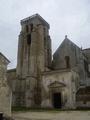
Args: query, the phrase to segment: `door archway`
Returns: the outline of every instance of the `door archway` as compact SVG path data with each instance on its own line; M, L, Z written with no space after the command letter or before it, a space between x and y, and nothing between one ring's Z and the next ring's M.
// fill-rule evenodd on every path
M61 98L61 93L53 93L52 96L53 107L56 108L61 108L62 107Z

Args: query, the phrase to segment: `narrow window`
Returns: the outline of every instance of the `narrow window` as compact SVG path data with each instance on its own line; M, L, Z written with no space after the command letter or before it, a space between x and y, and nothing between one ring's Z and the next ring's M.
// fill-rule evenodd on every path
M88 65L87 61L84 60L84 68L87 73L88 73Z
M30 24L31 28L31 33L33 29L33 24Z
M26 26L26 32L28 33L29 32L29 28L27 24Z
M70 60L69 56L65 56L66 68L70 68Z
M28 34L27 37L27 44L30 45L31 43L31 34Z
M46 49L46 44L47 40L46 42L46 37L44 35L44 46Z

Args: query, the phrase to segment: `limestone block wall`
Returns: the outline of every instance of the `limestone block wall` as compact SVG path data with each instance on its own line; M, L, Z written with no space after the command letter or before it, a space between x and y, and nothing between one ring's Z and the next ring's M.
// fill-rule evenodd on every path
M7 70L7 78L8 84L12 91L12 106L16 106L17 101L16 103L17 93L17 89L19 88L16 88L16 84L18 84L17 80L18 82L16 75L16 69L9 69L11 70Z
M11 116L11 103L12 99L11 94L12 96L10 88L6 85L5 84L1 86L0 89L0 112L4 113L5 116Z
M54 107L52 101L52 93L53 93L51 89L50 91L49 86L49 85L53 83L56 89L53 89L54 92L60 92L62 97L61 100L62 98L62 108L68 109L69 107L69 109L73 108L73 110L76 106L76 93L77 89L76 84L77 78L79 77L77 73L69 70L67 72L67 70L65 71L56 71L48 72L42 76L42 102L41 106L44 107L48 107L52 108ZM54 83L58 83L57 82L61 83L61 87L59 83L59 85L56 85ZM62 86L62 84L64 85L66 86Z
M86 103L82 101L78 101L76 105L78 109L79 108L90 108L90 102L88 100Z
M11 69L7 71L7 77L8 83L10 87L12 90L12 104L13 108L15 106L25 106L25 93L26 89L25 91L26 87L26 80L25 79L21 79L17 76L16 71L16 69ZM29 87L29 84L28 85Z
M5 57L4 55L0 54L0 112L4 112L2 113L6 116L11 116L11 103L12 95L11 90L8 85L6 74L7 70L7 65L9 62Z

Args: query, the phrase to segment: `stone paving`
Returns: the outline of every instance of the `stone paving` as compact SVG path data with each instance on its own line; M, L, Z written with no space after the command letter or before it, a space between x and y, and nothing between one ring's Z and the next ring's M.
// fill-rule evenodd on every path
M90 120L90 111L58 111L60 112L56 111L51 111L53 112L49 111L45 111L47 112L23 112L13 113L13 118L15 118L15 120Z

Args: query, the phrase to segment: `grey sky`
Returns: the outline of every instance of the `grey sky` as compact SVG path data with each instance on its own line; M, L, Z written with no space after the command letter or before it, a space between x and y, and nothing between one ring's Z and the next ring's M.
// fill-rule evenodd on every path
M8 66L11 67L13 67L12 68L16 66L17 52L18 37L20 30L20 20L33 14L38 13L50 24L50 34L52 39L52 43L53 53L60 44L64 38L67 33L69 39L70 39L80 47L86 48L90 47L90 0L0 0L0 51L5 55L6 55L11 62L12 63Z

